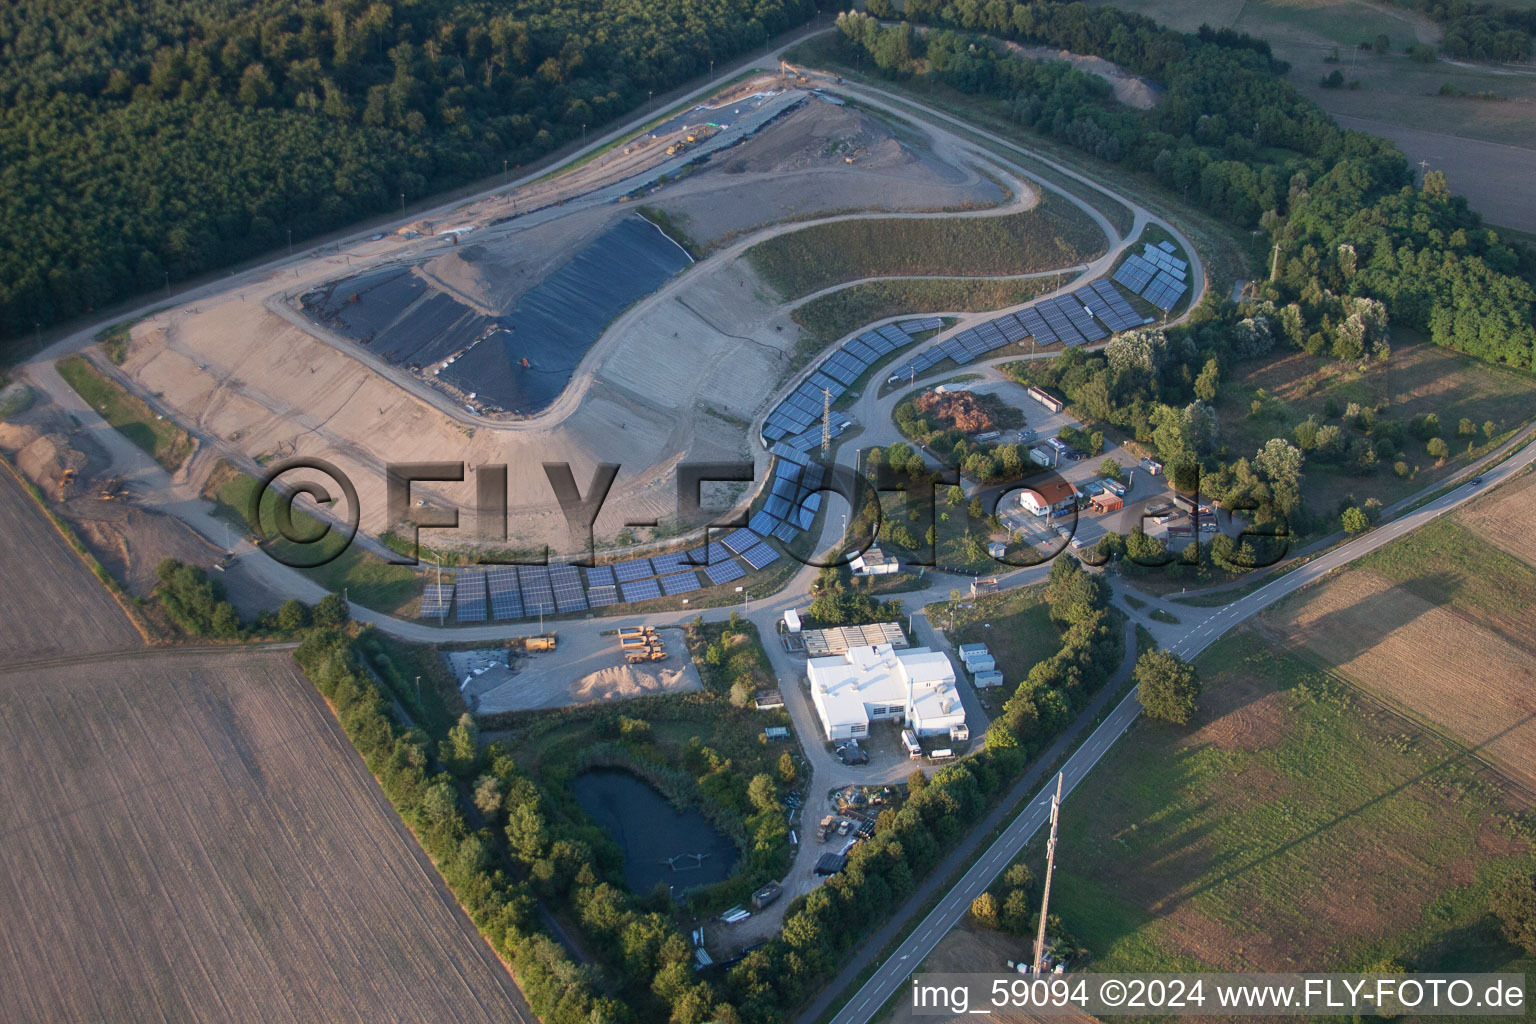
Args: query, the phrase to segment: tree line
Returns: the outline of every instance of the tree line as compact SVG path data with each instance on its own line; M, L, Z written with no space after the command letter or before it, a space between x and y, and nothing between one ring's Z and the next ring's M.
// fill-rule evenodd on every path
M1305 316L1301 336L1331 347L1341 308L1361 299L1379 301L1392 321L1421 329L1438 344L1493 361L1530 369L1536 348L1533 256L1487 227L1438 171L1430 171L1418 189L1405 158L1389 141L1338 127L1323 111L1276 76L1282 68L1261 48L1211 34L1206 38L1165 29L1146 17L1106 7L1049 3L944 3L937 0L909 0L897 25L877 20L891 13L885 0L875 0L868 15L851 12L838 17L844 45L871 58L880 71L896 78L929 78L993 101L1001 115L1134 173L1142 174L1240 230L1265 232L1274 248L1278 275L1264 294L1280 308L1295 304ZM1106 84L1061 62L1018 60L999 39L1061 48L1105 58L1162 86L1160 101L1152 110L1131 110L1114 102Z
M256 5L158 0L127 6L95 0L67 5L23 0L0 9L0 265L0 339L19 334L279 247L390 209L537 157L641 105L647 99L813 16L812 0L611 0L579 5L539 0L503 10L467 0L331 0L315 5L279 0Z

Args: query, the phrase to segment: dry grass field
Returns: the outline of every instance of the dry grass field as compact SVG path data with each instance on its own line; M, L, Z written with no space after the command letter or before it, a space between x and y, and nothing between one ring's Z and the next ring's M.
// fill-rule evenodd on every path
M1354 569L1305 594L1306 599L1279 612L1270 625L1289 642L1332 665L1365 688L1455 735L1527 788L1536 792L1536 655L1449 608L1435 604L1375 573Z
M28 658L106 651L140 645L141 637L118 605L76 555L8 469L0 468L0 564L5 570L0 582L0 657L11 663Z
M1536 566L1536 507L1532 503L1531 489L1536 485L1536 475L1528 473L1517 480L1500 487L1481 498L1464 506L1456 515L1458 520L1480 537L1531 566Z
M284 652L233 650L213 653L142 652L112 663L63 665L0 673L0 804L7 808L0 855L0 999L6 1021L419 1022L532 1020L509 975L455 904L316 694ZM73 592L80 606L89 606L96 584Z
M1085 969L1107 971L1223 970L1227 971L1354 970L1393 956L1409 970L1529 970L1530 961L1502 939L1486 910L1489 889L1509 874L1536 865L1529 826L1520 819L1529 806L1455 745L1366 700L1248 628L1218 640L1196 662L1205 689L1196 719L1186 728L1141 720L1065 804L1051 909L1092 956ZM1028 861L1038 874L1045 856L1037 838Z

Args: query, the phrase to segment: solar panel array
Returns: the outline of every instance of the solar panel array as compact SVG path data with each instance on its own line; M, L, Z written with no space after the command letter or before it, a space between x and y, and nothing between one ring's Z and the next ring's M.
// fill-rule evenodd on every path
M497 620L523 618L523 606L515 568L511 566L497 566L489 569L486 574L492 617Z
M1134 328L1143 324L1143 319L1134 309L1111 281L1100 279L1093 282L1091 287L1107 305L1113 319L1100 316L1113 332Z
M746 575L746 571L735 559L711 564L703 571L712 585L719 585L739 579Z
M632 603L657 598L663 595L657 579L646 579L627 582L620 585L624 603Z
M661 576L658 581L665 593L669 596L675 596L701 589L697 573L692 571L687 571Z
M554 565L549 568L549 577L557 610L563 614L588 610L588 603L579 573L575 567L570 565Z
M828 394L834 400L839 397L874 364L894 351L911 343L913 338L901 325L887 324L851 340L823 359L813 372L766 419L762 433L764 441L769 444L786 441L799 451L808 451L820 442L819 423L823 415ZM930 330L942 325L936 317L907 322L933 325L913 330Z
M924 373L947 359L963 365L1013 344L1032 338L1038 347L1062 343L1070 347L1107 338L1112 333L1141 325L1143 321L1108 281L1099 280L1073 293L1040 300L1012 313L1003 314L989 321L961 331L942 342L925 350L892 371L890 381L895 382Z
M688 558L689 564L696 567L705 566L713 566L731 561L732 552L719 541L710 541L707 545L696 548L688 552Z
M418 617L425 618L444 618L452 606L455 588L455 584L440 584L433 583L425 586Z
M1145 244L1143 254L1129 256L1112 278L1165 312L1172 309L1187 290L1186 276L1187 266L1186 262L1171 255L1170 250L1161 243L1157 246Z
M457 619L460 623L485 621L487 617L487 590L485 573L476 571L469 571L457 573Z
M518 575L526 617L553 613L557 610L553 597L548 566L518 566Z
M742 553L742 558L754 569L761 569L778 559L779 554L766 544L760 543Z
M612 566L612 571L617 582L621 584L632 581L651 577L655 575L649 559L643 558L635 560L617 563Z

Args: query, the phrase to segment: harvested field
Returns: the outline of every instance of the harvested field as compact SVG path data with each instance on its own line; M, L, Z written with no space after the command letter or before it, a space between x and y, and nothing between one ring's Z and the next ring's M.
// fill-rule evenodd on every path
M1479 536L1531 566L1536 567L1536 508L1532 504L1531 488L1536 485L1536 475L1527 474L1520 479L1500 487L1486 496L1468 504L1456 513L1456 518Z
M76 664L0 674L0 798L10 810L0 854L0 903L6 919L0 982L9 1020L38 1021L519 1021L532 1019L509 975L461 912L338 728L329 711L286 653L232 650L226 653L149 653L98 666Z
M1514 820L1529 806L1459 748L1354 695L1349 689L1245 628L1216 642L1196 662L1206 689L1191 729L1141 720L1079 788L1063 813L1061 847L1051 908L1093 957L1087 969L1105 971L1224 970L1242 971L1347 970L1390 955L1412 970L1527 970L1531 961L1500 939L1487 910L1488 890L1509 874L1536 868L1530 838ZM1029 855L1037 872L1044 856L1038 840ZM1231 722L1239 712L1254 719L1247 726ZM1265 722L1264 743L1252 742Z
M1368 690L1453 733L1529 789L1536 791L1536 655L1374 573L1354 569L1306 594L1305 600L1279 614L1273 624L1288 640L1333 665Z
M0 588L0 654L12 662L30 657L115 650L139 645L142 639L121 608L38 508L7 467L0 470L0 564L5 567L4 585Z

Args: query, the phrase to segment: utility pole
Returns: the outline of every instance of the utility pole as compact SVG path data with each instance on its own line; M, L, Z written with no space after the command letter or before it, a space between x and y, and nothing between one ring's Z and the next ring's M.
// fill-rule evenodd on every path
M1047 846L1047 863L1035 950L1033 972L1038 975L1042 972L1045 944L1048 907L1054 864L1054 857L1058 835L1059 808L1061 803L1064 773L1059 772L1057 790L1052 802L1050 817L1051 830Z
M821 445L823 460L829 456L831 441L830 417L831 409L831 395L829 389L823 388L824 404L823 408L822 441Z

